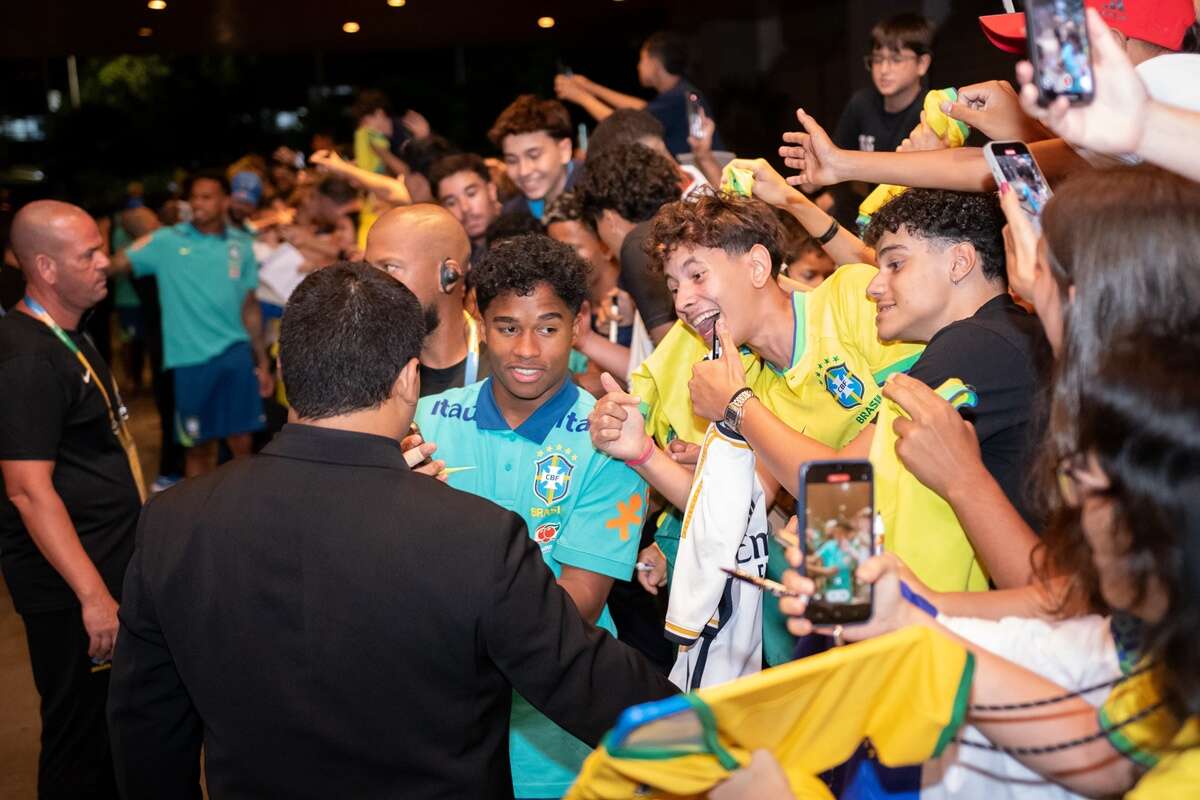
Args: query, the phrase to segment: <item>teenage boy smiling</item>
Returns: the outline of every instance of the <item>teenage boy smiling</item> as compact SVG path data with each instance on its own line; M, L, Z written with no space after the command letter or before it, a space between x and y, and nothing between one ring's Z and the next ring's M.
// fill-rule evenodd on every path
M449 485L489 499L523 517L546 562L585 619L613 635L616 631L605 602L614 579L628 580L633 572L647 500L645 484L629 467L596 451L590 443L587 418L596 401L571 381L568 366L571 349L586 319L579 312L588 290L588 267L570 246L540 235L523 235L496 243L470 273L483 323L481 331L491 376L488 380L421 399L416 417L426 441L437 444L439 457L447 461ZM542 716L519 696L514 696L510 756L516 798L558 798L567 792L590 749Z
M503 205L503 213L526 211L538 220L544 217L547 204L572 187L578 175L578 166L572 159L573 147L570 117L564 106L556 100L544 100L532 95L521 95L501 113L488 134L489 139L501 150L508 174L521 193Z

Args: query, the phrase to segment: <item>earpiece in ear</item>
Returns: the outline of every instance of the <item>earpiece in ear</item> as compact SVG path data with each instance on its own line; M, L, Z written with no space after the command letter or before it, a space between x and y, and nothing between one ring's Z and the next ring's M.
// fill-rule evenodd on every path
M439 266L439 285L442 292L446 294L450 293L461 279L462 275L458 269L450 263L450 259L444 259Z

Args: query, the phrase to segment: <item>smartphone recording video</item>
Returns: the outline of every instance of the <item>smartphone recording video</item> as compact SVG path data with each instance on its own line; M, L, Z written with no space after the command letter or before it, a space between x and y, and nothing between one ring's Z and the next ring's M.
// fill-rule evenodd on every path
M1032 154L1023 142L990 142L983 151L997 183L1007 182L1016 195L1024 211L1033 221L1036 228L1040 229L1040 216L1052 193Z
M815 625L865 622L870 618L873 596L873 586L857 581L856 568L875 553L872 467L865 461L844 462L811 462L802 467L801 481L803 498L798 504L798 516L805 526L801 544L804 555L804 571L815 583L815 591L809 601L807 616Z
M687 113L689 128L689 136L699 139L704 137L704 112L698 94L692 92L687 95Z
M1094 91L1094 82L1083 0L1028 0L1025 4L1028 53L1035 70L1035 82L1039 91L1039 105L1048 105L1060 96L1066 96L1073 105L1085 104L1091 101Z

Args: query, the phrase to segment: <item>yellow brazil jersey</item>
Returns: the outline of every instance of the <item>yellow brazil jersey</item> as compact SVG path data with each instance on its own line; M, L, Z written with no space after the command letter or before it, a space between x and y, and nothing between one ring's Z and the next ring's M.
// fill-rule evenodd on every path
M830 447L841 448L850 441L872 420L882 401L880 386L889 374L909 369L924 349L924 344L879 342L874 321L876 310L865 289L878 270L867 264L843 265L815 290L792 293L795 334L791 364L783 371L744 351L742 357L747 369L747 383L765 406L792 427ZM707 343L683 323L678 321L652 354L631 377L631 390L641 398L649 432L661 446L676 437L698 444L702 441L708 423L692 414L688 385L693 365L709 354Z
M1114 748L1141 766L1149 770L1126 796L1132 800L1144 800L1193 796L1200 785L1200 718L1191 718L1181 723L1165 706L1159 706L1144 717L1125 725L1121 723L1156 706L1163 699L1156 672L1150 669L1135 674L1112 691L1098 713L1101 726L1111 731L1108 737Z
M707 797L710 790L749 760L754 749L768 749L779 762L796 797L830 800L834 797L817 775L847 760L864 739L869 738L882 763L892 766L917 764L937 756L954 739L965 718L974 670L974 657L956 641L924 626L912 626L889 634L799 660L697 692L630 708L586 762L567 800L615 800L636 797L670 800Z

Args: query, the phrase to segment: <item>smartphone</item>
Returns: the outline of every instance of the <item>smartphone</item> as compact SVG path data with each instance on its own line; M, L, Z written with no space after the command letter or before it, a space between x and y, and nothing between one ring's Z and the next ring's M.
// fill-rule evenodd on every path
M816 625L831 625L865 623L871 618L874 586L857 581L856 570L860 564L878 552L874 530L873 471L867 460L844 461L814 461L803 464L800 473L800 497L797 501L797 518L805 525L800 540L803 573L813 580L815 589L808 603L807 618Z
M722 355L722 348L720 338L717 332L717 325L720 319L720 313L717 313L713 318L711 359L714 360L720 359Z
M689 130L690 136L698 139L704 137L704 116L703 107L697 92L689 92L687 96L687 111Z
M1025 13L1028 54L1034 67L1034 82L1039 91L1038 103L1046 107L1059 96L1066 96L1072 105L1083 105L1091 102L1094 94L1094 77L1083 0L1025 0Z
M997 183L1007 182L1014 191L1023 209L1033 222L1036 229L1040 230L1040 216L1052 193L1032 154L1022 141L992 141L984 147L985 159L989 165Z

